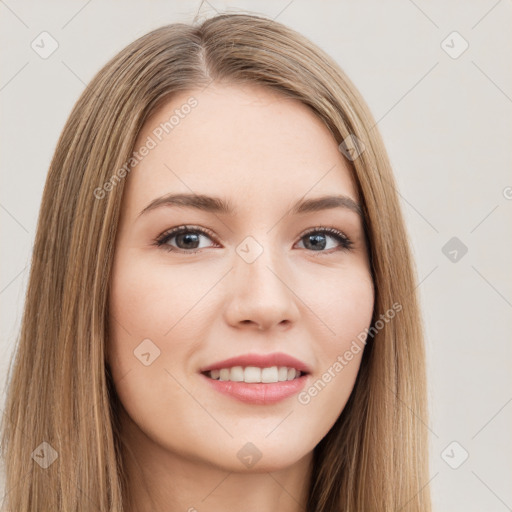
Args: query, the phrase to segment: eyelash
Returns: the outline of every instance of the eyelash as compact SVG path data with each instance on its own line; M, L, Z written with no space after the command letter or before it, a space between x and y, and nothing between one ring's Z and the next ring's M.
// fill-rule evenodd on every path
M216 241L213 233L206 229L194 226L183 225L171 229L163 233L154 241L154 245L168 252L176 252L186 254L194 254L199 252L205 248L194 250L185 250L173 247L167 244L169 240L181 234L191 232L198 232ZM339 250L348 251L352 250L353 242L342 232L334 228L318 226L309 230L301 235L300 239L315 233L326 233L336 239L337 239L340 244L340 248L323 251L308 251L313 253L317 252L320 254L330 254Z

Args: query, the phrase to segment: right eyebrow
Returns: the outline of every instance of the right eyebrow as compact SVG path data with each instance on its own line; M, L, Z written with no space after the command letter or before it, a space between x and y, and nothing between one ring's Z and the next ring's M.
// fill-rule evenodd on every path
M169 194L157 198L150 202L139 214L139 216L162 206L179 206L193 208L209 212L233 215L235 214L235 208L227 201L220 198L203 195L193 194Z

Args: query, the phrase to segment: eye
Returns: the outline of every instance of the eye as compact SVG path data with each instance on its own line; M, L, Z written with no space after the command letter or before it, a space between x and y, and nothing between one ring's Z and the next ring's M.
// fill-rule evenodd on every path
M177 227L165 232L155 240L155 245L169 252L174 251L189 254L193 254L198 252L202 249L210 247L207 245L201 245L201 238L209 238L211 241L214 237L213 234L208 230L194 226L184 226ZM300 241L307 241L303 244L303 248L316 252L323 253L330 253L337 250L351 250L353 242L339 230L332 228L320 227L316 227L301 236ZM329 248L328 238L336 241L338 245L338 249L336 249L336 243ZM169 243L174 240L174 244Z
M351 250L353 243L345 234L338 230L333 228L317 227L309 231L301 237L301 241L306 239L306 243L303 244L305 249L311 249L315 252L333 252L324 250L325 249L333 249L333 247L326 247L329 245L326 239L330 238L336 240L340 246L337 250ZM336 247L334 247L335 251Z
M201 245L201 238L208 238L212 239L210 232L202 228L191 226L179 226L168 231L162 234L155 242L156 245L168 251L175 251L189 253L200 252L197 250L189 250L192 249L202 249L206 247ZM178 247L168 244L174 239Z

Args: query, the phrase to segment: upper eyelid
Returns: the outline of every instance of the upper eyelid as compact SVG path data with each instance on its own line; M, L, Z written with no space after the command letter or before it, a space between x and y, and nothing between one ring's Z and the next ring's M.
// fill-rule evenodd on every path
M175 236L182 231L197 231L204 235L208 235L215 240L216 238L215 234L206 228L196 226L186 225L178 226L167 230L157 237L157 240L161 240L166 238L170 236Z

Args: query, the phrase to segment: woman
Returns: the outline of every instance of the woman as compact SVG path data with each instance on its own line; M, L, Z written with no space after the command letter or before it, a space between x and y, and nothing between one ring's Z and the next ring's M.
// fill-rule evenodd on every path
M282 511L430 511L424 348L411 257L388 158L370 112L358 92L332 59L302 36L274 21L250 15L219 15L198 26L172 24L150 32L125 48L97 74L77 102L59 140L44 190L21 333L7 393L2 446L7 472L8 510L109 511L211 510Z

